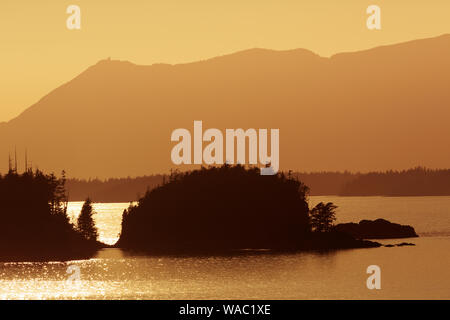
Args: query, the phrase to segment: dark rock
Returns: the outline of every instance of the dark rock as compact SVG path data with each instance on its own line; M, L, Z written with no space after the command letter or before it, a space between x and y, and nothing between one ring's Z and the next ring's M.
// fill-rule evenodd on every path
M412 243L403 242L399 244L396 244L396 246L416 246L414 245L416 244Z
M342 232L333 231L331 232L314 232L309 235L301 244L300 249L307 250L321 250L340 249L363 248L369 248L380 247L381 245L380 243L371 241L356 239L352 236L346 233Z
M378 219L373 221L369 220L362 220L358 223L345 223L336 225L334 228L337 231L346 233L353 236L357 239L378 239L397 238L401 238L418 237L413 227L405 225L396 224L383 219Z

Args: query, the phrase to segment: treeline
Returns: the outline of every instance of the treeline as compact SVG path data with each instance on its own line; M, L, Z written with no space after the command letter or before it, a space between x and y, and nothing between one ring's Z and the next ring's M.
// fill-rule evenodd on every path
M298 173L294 173L295 177L307 185L310 189L310 195L316 196L327 195L339 195L344 186L359 176L359 174L352 173L347 171L343 172L330 172L322 171L324 172Z
M413 196L450 195L450 169L430 169L418 167L408 170L364 173L338 172L298 172L289 173L310 187L310 195L316 196L323 195L358 196ZM82 201L88 197L97 202L127 202L139 199L145 192L163 184L170 176L161 174L134 178L123 178L103 180L96 179L90 180L69 179L66 184L70 201Z
M136 200L143 196L147 190L150 190L162 184L167 177L167 176L158 174L158 175L145 176L133 178L111 178L106 180L94 179L85 180L79 179L68 179L66 183L66 187L70 201L83 201L87 198L91 198L96 202L127 202Z
M358 175L353 179L347 182L343 187L339 195L346 196L439 196L450 195L450 169L443 169L435 170L418 167L417 168L401 171L374 172Z

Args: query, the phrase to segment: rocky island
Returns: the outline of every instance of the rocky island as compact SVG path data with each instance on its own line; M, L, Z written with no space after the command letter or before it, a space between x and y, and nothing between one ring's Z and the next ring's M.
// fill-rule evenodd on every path
M310 212L307 201L308 188L300 181L293 177L280 173L270 176L261 175L258 168L246 168L240 165L232 166L226 164L221 167L213 167L181 173L174 172L164 184L146 193L135 206L130 206L123 215L121 236L116 246L124 249L157 253L225 253L251 249L263 249L275 251L356 248L376 247L381 245L374 242L358 239L346 233L331 229L332 219L328 218L332 212L333 206L323 204Z

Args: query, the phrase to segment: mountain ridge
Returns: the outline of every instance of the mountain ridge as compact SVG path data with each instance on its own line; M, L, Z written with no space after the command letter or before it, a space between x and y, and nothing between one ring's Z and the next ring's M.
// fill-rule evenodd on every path
M443 167L450 161L450 152L432 147L448 145L450 133L444 121L449 115L447 106L450 102L447 84L450 80L450 34L433 38L416 40L357 52L342 53L326 58L304 49L283 50L253 49L195 62L180 64L157 64L142 66L127 61L101 60L64 84L53 90L17 117L0 126L1 138L0 158L5 158L16 145L19 150L27 148L34 163L45 169L57 171L66 169L72 177L100 177L138 175L167 172L174 167L170 160L170 133L178 127L192 129L193 120L203 120L205 128L281 128L280 163L282 168L304 171L349 169L362 171L396 169L421 165L432 168ZM4 171L8 164L0 162L0 171Z
M64 86L90 70L94 69L100 65L109 65L113 64L120 65L127 65L133 67L172 67L189 65L213 61L249 53L260 52L269 53L286 53L303 52L322 59L330 60L353 54L367 53L394 47L399 47L412 45L420 42L447 38L450 42L450 34L446 33L438 36L427 38L423 38L391 44L378 46L371 48L358 51L347 51L334 54L329 57L320 56L320 55L310 50L302 48L298 48L282 50L278 50L258 47L242 50L231 53L194 61L182 63L175 63L173 64L160 62L147 65L140 65L127 60L117 60L109 58L102 59L90 66L72 79L62 84L45 95L35 103L15 117L8 121L0 122L0 125L4 123L8 123L21 116L24 112L38 103L47 96L59 88Z

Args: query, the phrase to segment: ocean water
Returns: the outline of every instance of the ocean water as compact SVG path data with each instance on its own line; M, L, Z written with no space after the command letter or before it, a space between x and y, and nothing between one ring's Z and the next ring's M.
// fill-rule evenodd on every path
M413 225L421 237L409 239L390 239L379 241L385 244L396 244L404 241L413 242L415 246L341 250L326 252L304 252L292 254L276 254L253 252L237 256L187 257L173 256L147 256L131 254L118 249L102 249L93 259L62 262L44 262L0 263L0 298L5 299L450 299L450 197L324 197L310 197L310 204L331 201L338 205L337 222L358 221L362 219L384 218L394 222ZM114 243L119 237L122 211L128 207L129 203L98 203L93 206L97 213L95 218L100 234L100 240L106 243ZM378 265L381 270L381 290L369 290L366 285L369 265ZM69 206L69 213L74 220L82 207L82 202L71 202Z

